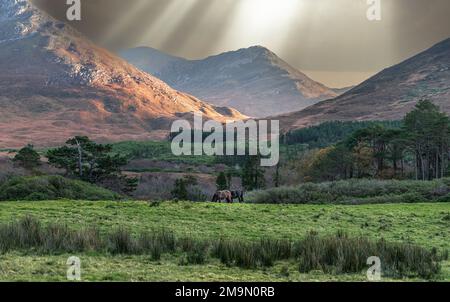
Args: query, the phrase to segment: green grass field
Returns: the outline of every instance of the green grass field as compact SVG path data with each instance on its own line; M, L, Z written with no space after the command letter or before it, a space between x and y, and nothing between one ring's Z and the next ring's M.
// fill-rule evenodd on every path
M383 238L391 242L411 242L430 249L434 247L440 250L450 250L450 203L424 204L397 204L354 206L314 205L279 205L225 204L170 202L150 205L144 202L109 202L46 201L42 202L4 202L0 204L0 223L10 222L30 214L46 223L55 222L66 223L72 228L80 228L84 226L98 226L103 233L120 226L128 228L135 233L146 230L166 228L173 231L178 235L190 235L200 238L226 238L256 240L262 237L296 239L302 238L308 231L315 230L322 235L333 234L340 230L356 236L366 236L373 239ZM159 261L153 262L146 256L115 256L92 254L78 255L82 261L82 279L89 281L270 281L325 281L332 280L347 281L352 280L365 281L365 274L333 276L315 272L306 275L299 273L295 262L282 262L269 269L246 270L234 267L228 267L213 259L208 260L207 265L195 266L180 266L177 256L166 255ZM36 255L32 251L27 253L13 252L0 256L0 280L64 281L66 268L65 262L70 255ZM440 280L450 281L450 262L444 262Z

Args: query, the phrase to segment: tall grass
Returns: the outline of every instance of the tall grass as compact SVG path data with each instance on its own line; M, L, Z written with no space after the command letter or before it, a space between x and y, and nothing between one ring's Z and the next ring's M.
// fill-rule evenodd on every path
M284 204L372 204L395 203L434 202L450 202L450 179L446 178L428 182L418 181L378 180L351 180L321 183L309 183L294 187L284 187L252 192L247 196L247 200L253 203Z
M67 252L80 252L95 251L101 249L103 244L99 231L94 228L89 228L78 230L70 230L66 225L58 224L51 224L45 227L37 220L28 216L17 221L7 224L0 225L0 253L4 253L13 250L35 250L41 253L50 253L48 254Z
M271 267L278 261L288 260L297 261L300 273L307 273L316 269L332 274L361 273L368 269L366 261L371 255L381 258L384 275L398 278L407 277L418 277L431 280L440 274L440 261L448 258L448 250L441 254L436 250L428 250L411 244L389 243L383 240L373 241L363 238L352 238L341 232L333 236L322 237L312 231L302 239L295 241L264 238L254 242L228 239L206 240L190 237L176 238L172 232L166 230L148 231L135 235L125 228L119 228L103 235L95 228L72 230L65 225L55 224L44 225L39 221L31 217L26 217L12 223L0 225L0 253L11 251L19 251L50 254L94 251L114 255L149 255L152 260L159 261L164 254L181 255L179 265L198 265L205 264L209 257L219 259L223 264L248 269Z
M175 237L173 233L165 230L161 230L156 232L144 232L139 235L137 244L140 254L147 254L151 256L151 259L155 261L160 260L163 253L171 253L175 252L176 248L176 244Z
M339 233L332 237L321 237L314 233L310 233L302 240L295 243L294 251L294 255L299 261L299 268L300 272L305 273L315 270L320 270L329 273L338 274L355 273L360 272L367 268L367 259L372 256L376 256L380 258L385 275L394 277L413 276L418 276L422 278L429 279L435 277L441 270L439 262L446 256L439 256L436 250L429 251L411 244L392 244L380 239L378 242L371 241L365 238L350 238L344 233Z

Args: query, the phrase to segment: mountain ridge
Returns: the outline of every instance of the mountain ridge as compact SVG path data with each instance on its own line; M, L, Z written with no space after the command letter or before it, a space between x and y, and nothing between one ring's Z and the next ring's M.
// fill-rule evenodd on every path
M137 69L127 62L106 50L95 45L70 26L51 17L34 6L26 0L0 0L1 13L0 18L1 33L0 64L0 107L2 111L0 115L0 148L17 147L30 143L42 146L59 144L74 135L87 135L100 141L139 140L154 138L164 138L169 131L171 122L176 119L192 117L193 112L203 112L207 118L214 119L222 122L246 118L242 114L231 108L214 106L207 104L192 96L175 90L162 81Z
M382 71L335 99L327 100L300 111L278 116L285 131L298 128L302 128L318 124L327 121L372 120L399 120L414 107L417 102L422 99L429 99L441 107L441 109L450 114L450 37L432 46L428 49Z
M190 60L166 54L153 48L140 47L119 52L123 58L137 67L165 81L175 88L189 93L216 105L234 107L248 116L261 117L275 114L295 111L307 107L323 100L335 97L338 93L324 85L313 80L287 63L270 50L262 46L254 46L210 56L204 59Z

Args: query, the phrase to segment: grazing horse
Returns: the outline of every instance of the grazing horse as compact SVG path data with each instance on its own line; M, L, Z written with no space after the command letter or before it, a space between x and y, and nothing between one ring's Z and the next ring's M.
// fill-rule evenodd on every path
M233 201L234 199L238 199L240 203L243 203L244 201L244 192L242 191L237 190L235 191L231 191Z
M223 191L217 191L214 195L212 201L213 202L221 202L224 200L226 200L227 203L233 203L232 192L227 190Z

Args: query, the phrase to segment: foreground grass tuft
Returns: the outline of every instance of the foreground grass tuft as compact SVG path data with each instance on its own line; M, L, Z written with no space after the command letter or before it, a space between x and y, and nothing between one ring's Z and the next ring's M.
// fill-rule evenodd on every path
M0 253L16 251L32 251L42 254L51 254L94 251L98 253L117 255L149 255L152 260L159 260L164 253L176 256L181 253L179 265L202 265L206 263L209 256L218 259L227 266L235 266L245 269L251 269L271 267L278 261L287 260L297 261L300 273L307 273L318 270L336 275L362 272L367 266L366 260L372 256L377 256L381 259L385 275L396 278L411 277L419 277L425 279L433 279L441 273L440 262L448 257L448 253L440 254L436 249L430 250L411 244L389 243L384 240L374 241L363 238L352 238L341 232L331 236L322 237L312 231L305 238L295 241L264 238L254 242L227 239L211 240L202 240L191 237L177 238L169 231L144 232L135 237L128 229L120 227L102 236L96 229L71 230L64 224L52 224L45 226L39 221L31 217L26 217L12 223L0 225Z

